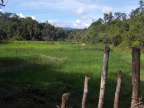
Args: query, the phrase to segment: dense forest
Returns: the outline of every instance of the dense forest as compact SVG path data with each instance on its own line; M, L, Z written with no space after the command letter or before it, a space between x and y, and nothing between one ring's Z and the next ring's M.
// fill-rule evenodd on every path
M144 45L144 8L144 2L141 0L139 2L139 7L134 10L133 9L129 15L128 15L124 13L116 12L113 14L111 11L109 14L105 13L103 19L100 18L92 23L88 29L78 30L77 31L77 32L74 31L69 34L68 38L82 42L94 44L97 43L108 43L117 46L119 45L123 47L126 46L134 47L133 46L139 47ZM73 35L74 34L76 35Z
M55 27L53 26L49 23L48 22L44 23L40 23L35 20L34 20L30 17L22 18L19 16L15 14L11 13L4 13L0 12L0 40L42 40L51 41L64 40L67 36L69 32L68 30L63 30L63 29L59 27Z
M133 9L129 15L128 15L124 13L116 12L113 14L111 11L109 14L107 13L104 14L104 19L100 18L92 23L89 27L89 28L73 30L64 30L61 28L52 26L49 22L41 23L38 22L30 17L25 18L21 18L17 15L12 13L4 13L0 12L0 40L37 40L58 41L62 41L67 40L71 41L88 43L92 44L101 43L106 43L113 44L116 46L134 46L139 47L144 45L144 16L144 2L141 0L139 2L139 7L134 10Z

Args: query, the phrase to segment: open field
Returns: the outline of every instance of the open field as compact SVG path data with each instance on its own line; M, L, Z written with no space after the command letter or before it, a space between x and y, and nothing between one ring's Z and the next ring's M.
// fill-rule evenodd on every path
M93 108L97 107L99 95L99 91L103 61L104 49L104 45L87 45L83 46L76 44L72 43L54 42L55 43L41 42L24 42L2 43L0 45L0 68L6 68L16 66L31 64L39 64L39 65L22 69L16 70L5 71L0 73L0 108L10 107L17 108L15 107L26 108L55 108L55 106L61 104L61 98L62 94L67 92L71 93L70 105L74 108L81 108L81 102L83 93L83 89L84 77L86 74L90 79L90 85L87 103L87 108ZM127 108L130 106L131 98L131 53L122 51L116 50L111 49L110 53L108 73L107 81L105 102L104 107L107 108L112 108L113 104L116 86L117 78L117 74L120 69L123 73L124 77L123 78L120 99L120 108ZM144 91L142 90L144 87L144 76L142 68L141 70L141 94L144 95ZM143 61L144 55L141 53L141 61ZM143 65L143 62L140 63Z

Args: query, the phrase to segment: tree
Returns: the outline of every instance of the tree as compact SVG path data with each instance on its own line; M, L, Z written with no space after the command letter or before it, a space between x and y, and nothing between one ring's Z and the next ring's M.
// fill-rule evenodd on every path
M141 15L142 14L139 7L137 8L135 9L137 10L132 10L132 12L130 14L131 19L136 18L136 17Z
M127 17L126 13L122 13L121 16L123 21L125 21Z
M113 19L113 15L111 11L108 15L108 23L110 23Z
M101 24L103 24L104 20L103 22L103 19L99 18L99 19L91 24L91 26L97 26Z
M2 0L1 1L0 6L5 6L3 3L5 2Z
M144 8L143 9L144 4L143 0L140 0L139 3L140 6L139 6L141 14L143 12Z
M120 20L121 19L121 15L123 15L119 12L115 12L114 15L116 20Z
M108 20L108 16L110 16L106 13L104 13L104 18L105 24Z

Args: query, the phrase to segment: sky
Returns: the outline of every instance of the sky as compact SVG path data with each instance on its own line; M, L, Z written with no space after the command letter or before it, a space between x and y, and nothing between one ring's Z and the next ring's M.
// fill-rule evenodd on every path
M104 17L103 14L106 13L112 12L114 14L115 12L119 12L129 14L132 10L133 9L137 9L135 8L139 7L139 0L4 0L4 4L6 4L6 6L1 8L0 11L2 11L2 13L9 12L14 13L18 15L23 18L27 17L31 17L39 22L44 22L48 21L51 24L55 26L62 27L78 28L79 29L88 28L91 24L92 22Z

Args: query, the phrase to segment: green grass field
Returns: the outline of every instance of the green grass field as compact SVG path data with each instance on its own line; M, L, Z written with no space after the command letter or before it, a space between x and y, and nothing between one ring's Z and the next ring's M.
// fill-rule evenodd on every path
M10 107L17 108L15 107L24 108L55 108L56 105L61 105L61 98L62 94L67 92L71 93L70 104L73 108L81 108L81 103L83 92L84 78L86 74L90 79L90 84L88 97L87 102L87 108L93 108L97 107L98 101L101 76L103 61L104 49L104 45L90 45L82 46L77 44L71 43L71 44L64 42L56 42L52 43L42 42L30 42L22 41L24 42L0 43L0 68L6 68L16 66L30 64L34 64L45 63L47 64L41 64L34 67L24 68L26 69L13 70L0 73L0 107L4 108L6 107ZM120 69L123 73L123 78L120 99L119 108L127 108L130 106L131 98L131 53L122 51L116 50L111 49L110 54L108 71L106 91L104 107L107 108L112 108L113 106L115 92L117 80L117 74ZM140 94L144 95L143 87L144 83L144 77L143 70L141 70L141 92ZM141 61L143 61L144 55L141 53Z

